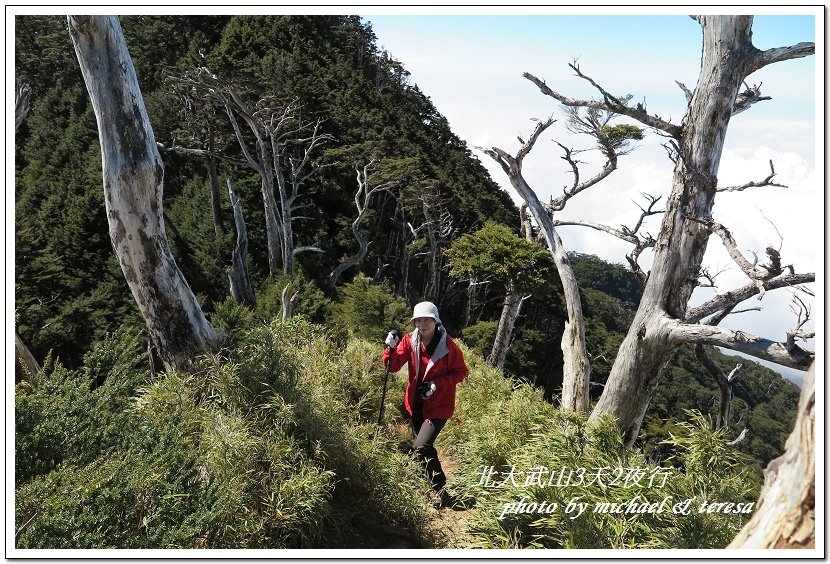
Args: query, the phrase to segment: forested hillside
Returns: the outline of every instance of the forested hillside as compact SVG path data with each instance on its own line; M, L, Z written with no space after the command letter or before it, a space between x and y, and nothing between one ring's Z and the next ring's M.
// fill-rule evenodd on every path
M351 229L357 185L355 169L373 162L377 172L370 182L396 181L396 189L379 193L369 205L361 229L371 244L359 268L378 280L390 281L407 298L432 293L451 319L456 296L441 265L440 251L456 235L480 226L486 217L511 225L516 214L511 200L492 180L425 95L412 85L402 63L377 50L370 27L355 17L123 17L123 24L157 140L164 145L214 150L238 162L241 153L222 108L201 107L177 81L203 65L241 86L250 100L273 95L284 105L297 100L306 121L321 118L323 132L333 137L313 158L322 169L302 185L302 220L294 221L297 245L318 247L322 252L299 253L296 277L314 280L320 287L341 257L354 254L358 246ZM18 132L16 148L16 311L18 332L40 360L51 350L68 366L76 366L93 342L134 314L131 299L110 250L104 213L95 122L63 17L17 17L15 73L18 81L31 85L32 111ZM220 212L212 214L209 158L165 151L165 223L177 261L207 312L228 295L226 272L236 235L225 181L231 180L242 201L249 242L249 264L257 290L265 285L269 275L259 179L246 167L215 158ZM428 280L430 259L437 260L435 281ZM352 269L341 276L347 282L359 269Z
M157 374L150 371L146 328L116 259L108 233L96 121L63 16L18 16L15 20L15 77L31 87L31 110L15 137L15 329L44 369L16 383L16 545L25 548L199 548L344 547L355 537L366 546L378 546L378 524L403 528L410 546L442 547L428 526L429 514L415 466L399 452L393 415L378 437L372 437L383 372L378 359L389 328L408 328L413 303L434 300L448 329L463 345L478 380L459 395L460 414L443 445L462 467L455 485L478 502L465 542L468 547L722 547L735 535L745 517L701 516L690 531L668 518L644 525L627 517L600 519L562 531L555 521L533 524L522 516L496 521L488 510L507 502L514 491L488 492L475 483L483 466L525 463L544 454L552 464L605 464L623 452L622 440L608 422L589 433L578 419L554 410L562 391L563 354L559 344L568 313L556 269L540 270L512 334L503 371L485 365L510 281L454 276L451 266L454 244L494 222L519 236L519 212L399 61L379 49L370 24L355 16L125 16L120 19L164 163L164 223L175 259L206 315L220 331L216 352L197 359L193 374ZM674 468L671 489L677 496L717 490L718 474L695 484L701 454L718 457L717 472L730 473L720 492L743 503L756 500L763 467L782 452L795 417L799 388L765 367L706 348L723 372L745 363L732 391L731 414L724 431L711 430L719 406L718 386L689 347L677 347L655 393L632 455L631 465ZM578 281L592 366L591 400L598 399L642 295L643 283L626 268L587 254L568 257ZM219 94L256 112L280 110L298 128L275 132L285 159L277 164L275 186L298 190L290 205L291 246L270 246L263 196L266 175L252 167L241 140L255 136L233 121ZM228 276L238 235L228 185L242 202L253 303L240 304L231 297ZM360 237L366 240L365 255L334 277L338 266L361 250ZM283 320L287 287L296 290L292 319ZM483 421L505 421L493 434ZM714 436L718 451L699 451Z

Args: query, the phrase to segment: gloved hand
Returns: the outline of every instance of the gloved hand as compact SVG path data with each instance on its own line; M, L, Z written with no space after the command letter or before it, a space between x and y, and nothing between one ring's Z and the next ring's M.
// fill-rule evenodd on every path
M424 382L421 386L419 386L418 390L421 395L422 399L427 399L431 397L435 391L436 391L437 387L434 381Z
M388 334L385 340L385 344L391 348L395 348L400 341L399 332L396 330L391 330Z

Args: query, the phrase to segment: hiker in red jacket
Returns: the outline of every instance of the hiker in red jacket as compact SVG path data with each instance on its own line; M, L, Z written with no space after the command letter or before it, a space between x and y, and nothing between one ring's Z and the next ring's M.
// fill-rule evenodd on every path
M390 332L385 340L387 347L383 354L383 361L391 372L396 372L407 362L409 375L404 397L404 405L411 418L412 427L416 438L411 449L424 466L433 488L440 496L436 503L439 507L452 505L452 496L444 489L446 479L434 445L435 439L455 410L456 386L467 377L468 371L461 351L442 326L436 306L430 302L421 302L414 307L412 320L415 330L399 339L396 332Z

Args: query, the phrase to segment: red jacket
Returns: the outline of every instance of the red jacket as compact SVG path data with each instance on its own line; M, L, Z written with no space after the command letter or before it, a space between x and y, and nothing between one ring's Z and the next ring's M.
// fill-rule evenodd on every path
M404 364L408 363L409 376L405 392L404 401L405 407L410 416L413 414L413 407L416 402L423 402L423 415L425 419L449 419L454 412L456 395L456 385L463 381L469 373L461 351L445 331L441 332L440 340L431 358L427 354L425 346L418 343L418 357L414 353L413 343L417 334L417 329L410 334L405 334L395 349L385 348L382 359L384 364L388 363L389 372L397 372ZM421 399L418 389L421 383L432 381L436 384L436 391L428 399ZM419 371L424 375L419 382L418 375Z

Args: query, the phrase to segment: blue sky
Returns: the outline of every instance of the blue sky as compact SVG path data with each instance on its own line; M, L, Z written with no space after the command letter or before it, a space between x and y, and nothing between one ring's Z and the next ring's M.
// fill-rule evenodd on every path
M685 111L685 98L675 79L694 89L700 64L702 34L698 23L682 12L668 15L568 15L546 14L451 15L429 14L405 15L366 11L362 17L371 23L379 43L411 73L410 82L419 86L500 185L517 200L502 170L477 147L497 146L514 153L518 148L517 134L526 137L534 125L530 118L563 117L558 104L521 76L524 71L534 74L560 93L575 98L594 98L597 90L575 75L567 65L577 59L582 71L614 94L632 94L635 101L645 101L650 111L679 124ZM757 8L753 28L753 42L760 50L807 41L818 41L817 56L783 62L762 69L746 79L749 84L763 83L762 94L773 98L732 119L719 175L721 185L735 185L767 177L770 158L785 189L763 188L754 191L718 195L714 218L731 228L745 254L773 245L801 272L814 271L823 280L823 171L815 168L823 150L823 90L823 20L820 9ZM588 219L612 225L632 225L638 214L636 204L640 193L665 194L670 186L672 166L662 145L665 140L650 133L632 154L620 160L620 169L602 184L571 201L559 218ZM572 180L554 139L570 147L587 147L588 142L555 125L525 160L525 175L543 202ZM723 326L752 331L770 339L783 340L785 331L793 326L789 292L779 291L745 307L761 306L764 310L727 318ZM607 235L574 226L559 229L567 249L596 254L610 261L623 263L628 245ZM745 284L745 279L717 241L710 241L707 263L713 271L727 270L719 279L719 292ZM593 174L603 162L584 153L583 178ZM698 290L692 301L699 304L714 295L714 290ZM813 316L823 316L823 295L819 295ZM659 219L655 218L649 231L655 235ZM801 374L780 369L798 380ZM823 343L809 343L820 351ZM646 268L651 258L643 256Z

